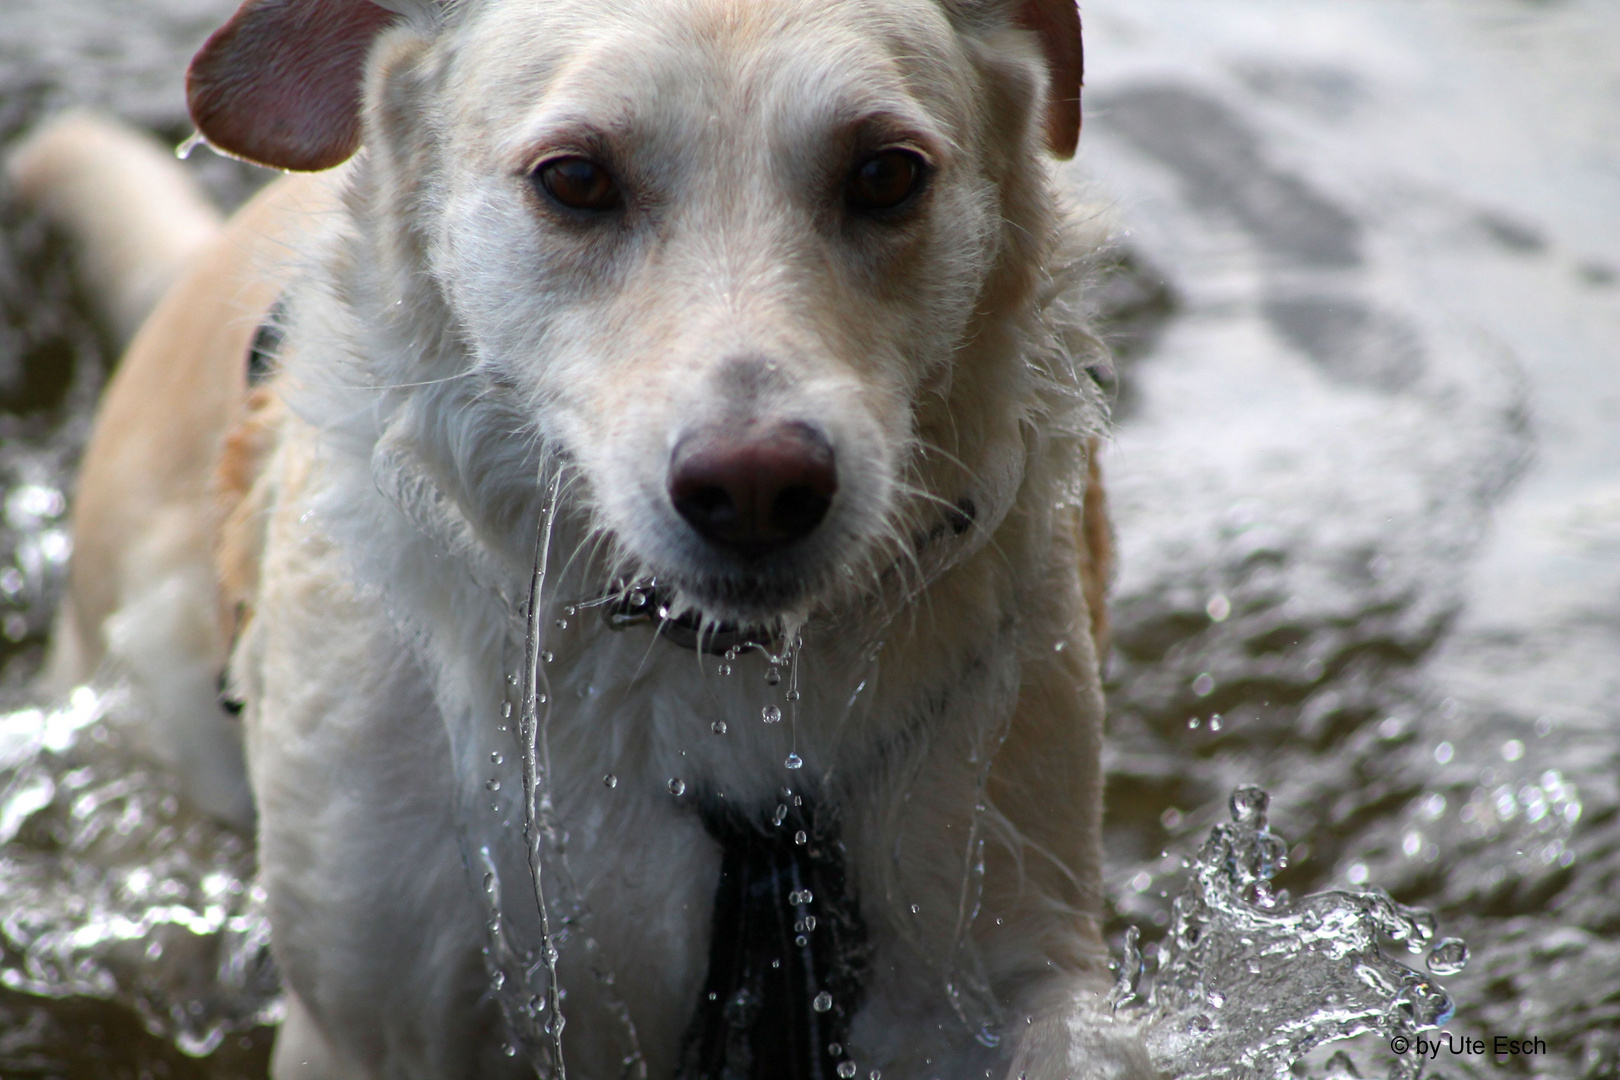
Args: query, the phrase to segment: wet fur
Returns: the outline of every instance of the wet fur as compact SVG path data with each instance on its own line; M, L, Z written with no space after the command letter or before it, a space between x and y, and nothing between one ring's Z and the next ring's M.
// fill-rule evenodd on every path
M652 1077L670 1077L704 972L719 852L694 813L700 795L766 811L790 784L835 810L873 948L871 983L849 1039L851 1058L891 1079L1145 1075L1145 1057L1099 1004L1110 980L1099 932L1102 703L1096 665L1109 546L1094 453L1104 414L1085 367L1103 358L1080 318L1078 293L1097 235L1063 215L1041 147L1039 54L1026 35L969 5L669 2L585 6L490 0L464 5L441 27L430 7L377 42L367 70L364 155L338 172L272 189L260 206L341 196L341 206L277 220L280 256L236 246L238 275L281 275L287 344L272 392L238 393L197 439L214 502L194 505L197 527L217 538L218 587L199 618L217 652L233 637L262 872L291 1011L276 1045L276 1076L519 1076L490 986L486 867L505 893L503 935L534 941L532 894L524 878L510 676L521 664L522 611L547 484L558 485L544 625L572 620L548 639L550 790L568 853L552 852L553 900L574 913L576 947L561 949L569 1069L581 1077L615 1077L629 1055ZM683 151L709 138L743 155L739 176L774 176L771 156L816 146L815 108L850 93L934 132L946 179L913 234L846 245L770 190L731 200L712 171L675 181L658 261L601 255L557 228L536 242L535 209L512 192L536 93L592 116L602 84L637 106L647 161L725 163ZM802 554L757 588L741 588L684 534L653 479L681 422L727 409L812 415L835 430L842 501ZM792 723L762 724L764 661L750 652L722 677L716 660L659 642L652 628L610 632L587 606L616 581L651 574L675 583L674 604L711 620L778 620L804 638ZM135 375L114 388L90 460L116 460L132 437L105 419L158 396ZM82 552L99 507L129 498L89 472L77 507ZM74 592L141 577L142 565L99 568L75 556ZM79 618L92 640L140 591L131 585ZM568 94L583 54L623 70ZM179 286L203 298L230 278L216 268ZM712 101L659 92L673 85L711 87ZM972 1037L981 1019L1002 1025L998 1046ZM219 347L211 362L241 365L243 350ZM169 560L195 566L194 543Z

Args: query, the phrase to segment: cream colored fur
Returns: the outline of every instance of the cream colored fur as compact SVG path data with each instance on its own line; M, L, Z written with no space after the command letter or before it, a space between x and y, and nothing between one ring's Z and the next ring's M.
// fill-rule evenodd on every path
M145 604L207 560L196 535L224 536L220 592L181 603L207 641L166 645L204 665L237 633L234 661L275 949L293 1003L275 1052L277 1077L440 1077L524 1075L498 1003L528 976L517 955L539 943L524 854L512 676L521 666L524 598L548 485L559 485L545 590L548 790L557 835L546 864L560 946L569 1074L669 1078L704 975L719 854L691 805L699 789L764 809L789 784L834 807L875 954L849 1057L888 1080L1146 1076L1145 1055L1101 1004L1110 980L1099 932L1102 703L1082 566L1102 575L1102 523L1081 520L1089 454L1103 414L1083 365L1100 359L1076 312L1083 261L1097 240L1065 219L1041 145L1042 61L1031 37L975 3L926 1L478 0L440 13L429 4L377 42L367 68L365 152L339 172L272 188L229 244L237 258L179 286L232 334L170 324L174 354L219 367L197 378L245 397L239 366L267 294L285 290L287 345L275 389L287 407L257 405L250 435L226 436L235 407L211 398L182 466L193 536L151 560L90 533L118 520L134 536L178 498L132 495L113 478L128 446L149 445L160 364L125 368L106 405L80 497L73 591L80 652L123 648ZM794 591L768 603L723 591L664 495L665 463L683 425L727 413L814 420L832 435L840 494L797 565ZM749 652L729 665L658 640L651 627L611 632L588 606L618 579L655 575L708 620L781 621L804 638L788 721L764 724L765 661ZM848 169L848 133L876 123L923 147L938 167L921 210L888 231L851 229L825 179ZM536 203L526 172L539 155L595 139L611 144L645 191L644 213L615 234L589 233ZM237 484L222 508L193 497L221 454ZM268 282L235 316L217 299L243 282ZM960 537L942 525L964 496L978 513Z

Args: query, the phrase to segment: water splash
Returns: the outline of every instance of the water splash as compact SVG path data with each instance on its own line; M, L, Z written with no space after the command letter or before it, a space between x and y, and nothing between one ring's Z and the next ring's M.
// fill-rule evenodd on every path
M211 1055L231 1034L279 1022L285 1009L270 954L264 894L253 882L252 842L186 806L172 777L132 758L120 735L118 720L128 708L122 693L79 687L59 709L28 708L0 715L0 894L6 901L0 920L0 984L13 991L49 999L88 998L115 1003L134 1012L146 1029L191 1056Z
M1401 905L1380 890L1360 892L1327 891L1291 901L1286 891L1273 892L1270 879L1287 864L1286 844L1268 828L1268 793L1255 786L1238 787L1230 799L1232 821L1213 828L1173 909L1172 924L1144 1003L1134 1007L1141 964L1134 935L1127 935L1118 981L1108 1000L1117 1016L1140 1023L1154 1065L1181 1080L1264 1080L1289 1074L1291 1066L1318 1045L1372 1031L1392 1036L1438 1027L1453 1015L1452 999L1430 978L1384 955L1380 941L1401 942L1410 953L1423 953L1436 932L1429 913ZM1431 971L1450 974L1467 961L1466 945L1448 937L1428 952ZM1396 1059L1391 1078L1417 1080L1423 1063L1414 1055Z

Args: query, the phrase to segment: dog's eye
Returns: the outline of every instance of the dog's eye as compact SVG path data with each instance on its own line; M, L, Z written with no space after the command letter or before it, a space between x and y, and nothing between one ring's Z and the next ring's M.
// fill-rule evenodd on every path
M606 169L583 157L571 156L550 160L539 166L535 174L537 182L556 201L572 209L601 212L614 209L620 204L620 193L612 177Z
M900 149L888 149L869 157L856 167L847 185L846 199L850 208L858 212L874 212L894 209L907 200L921 185L925 175L925 163L918 153Z

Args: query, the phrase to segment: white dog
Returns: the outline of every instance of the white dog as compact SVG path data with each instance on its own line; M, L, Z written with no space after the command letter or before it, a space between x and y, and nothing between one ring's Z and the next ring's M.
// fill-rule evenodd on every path
M331 172L279 182L242 213L160 305L133 345L103 409L75 508L78 544L52 671L62 683L115 663L151 697L151 744L219 814L257 822L261 871L290 1008L272 1063L277 1077L641 1076L685 1080L1146 1076L1147 1060L1102 1004L1110 980L1099 930L1102 703L1096 663L1108 537L1092 458L1103 413L1085 367L1103 358L1075 312L1087 241L1061 213L1048 158L1072 153L1079 130L1080 26L1072 0L460 0L249 0L193 63L189 95L201 132L220 149L281 168ZM51 177L116 175L123 159L59 128L26 147L11 169L25 191L64 190ZM87 209L112 178L58 209L94 246L135 228ZM242 709L251 805L215 686L231 649L229 688Z

